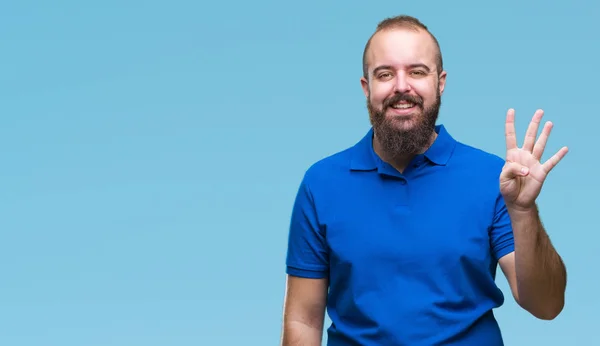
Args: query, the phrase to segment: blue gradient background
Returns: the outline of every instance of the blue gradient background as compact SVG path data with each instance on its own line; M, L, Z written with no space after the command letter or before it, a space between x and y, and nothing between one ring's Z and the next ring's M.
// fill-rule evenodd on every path
M186 345L277 345L280 336L287 230L292 202L304 170L315 161L355 143L370 126L360 85L362 48L379 20L402 12L419 17L439 37L449 75L440 119L456 139L503 156L505 110L515 107L520 139L535 109L543 108L555 125L545 157L567 144L572 150L550 176L539 200L542 216L553 241L568 266L569 278L566 307L560 318L550 322L536 320L514 304L503 275L497 279L508 300L497 314L507 345L591 345L599 343L598 214L597 147L598 112L599 2L562 2L394 1L286 2L110 1L96 2L66 1L10 1L0 4L0 213L0 344L13 346Z

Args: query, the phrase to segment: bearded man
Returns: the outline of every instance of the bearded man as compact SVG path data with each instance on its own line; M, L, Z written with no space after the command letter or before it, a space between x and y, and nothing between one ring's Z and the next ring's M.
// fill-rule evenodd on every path
M503 304L504 296L495 283L496 269L500 267L518 304L538 319L554 319L563 310L566 281L565 266L551 243L539 217L536 201L546 177L567 152L566 146L544 163L540 162L552 125L548 121L535 141L543 112L538 110L534 115L521 148L517 147L512 108L506 115L506 158L501 158L455 140L442 125L436 125L447 73L443 68L442 55L437 40L418 19L408 16L398 16L382 21L365 46L361 81L372 126L356 145L316 162L306 171L295 200L292 212L286 263L287 278L281 344L286 345L321 345L325 311L333 321L328 328L328 345L474 345L498 346L504 343L493 310Z

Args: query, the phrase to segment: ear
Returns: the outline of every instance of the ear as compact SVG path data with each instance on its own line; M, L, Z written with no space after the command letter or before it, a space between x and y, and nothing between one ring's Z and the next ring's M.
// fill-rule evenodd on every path
M369 94L369 85L367 79L366 79L363 77L361 77L360 82L361 82L361 86L363 90L364 95L368 98Z
M443 70L439 76L439 92L441 96L444 92L446 81L447 72Z

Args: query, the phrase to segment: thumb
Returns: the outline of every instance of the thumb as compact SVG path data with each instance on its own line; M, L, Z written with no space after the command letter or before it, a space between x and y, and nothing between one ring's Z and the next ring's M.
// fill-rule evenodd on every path
M500 178L501 182L513 179L520 176L525 176L529 174L529 170L527 167L515 162L507 162L504 167L501 173Z

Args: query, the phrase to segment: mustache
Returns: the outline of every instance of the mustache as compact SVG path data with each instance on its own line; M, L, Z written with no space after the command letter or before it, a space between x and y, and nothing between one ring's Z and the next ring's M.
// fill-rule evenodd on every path
M417 96L415 96L408 94L396 94L393 96L385 100L383 106L384 109L388 108L397 103L401 101L405 101L413 103L419 106L422 106L423 102L422 98Z

